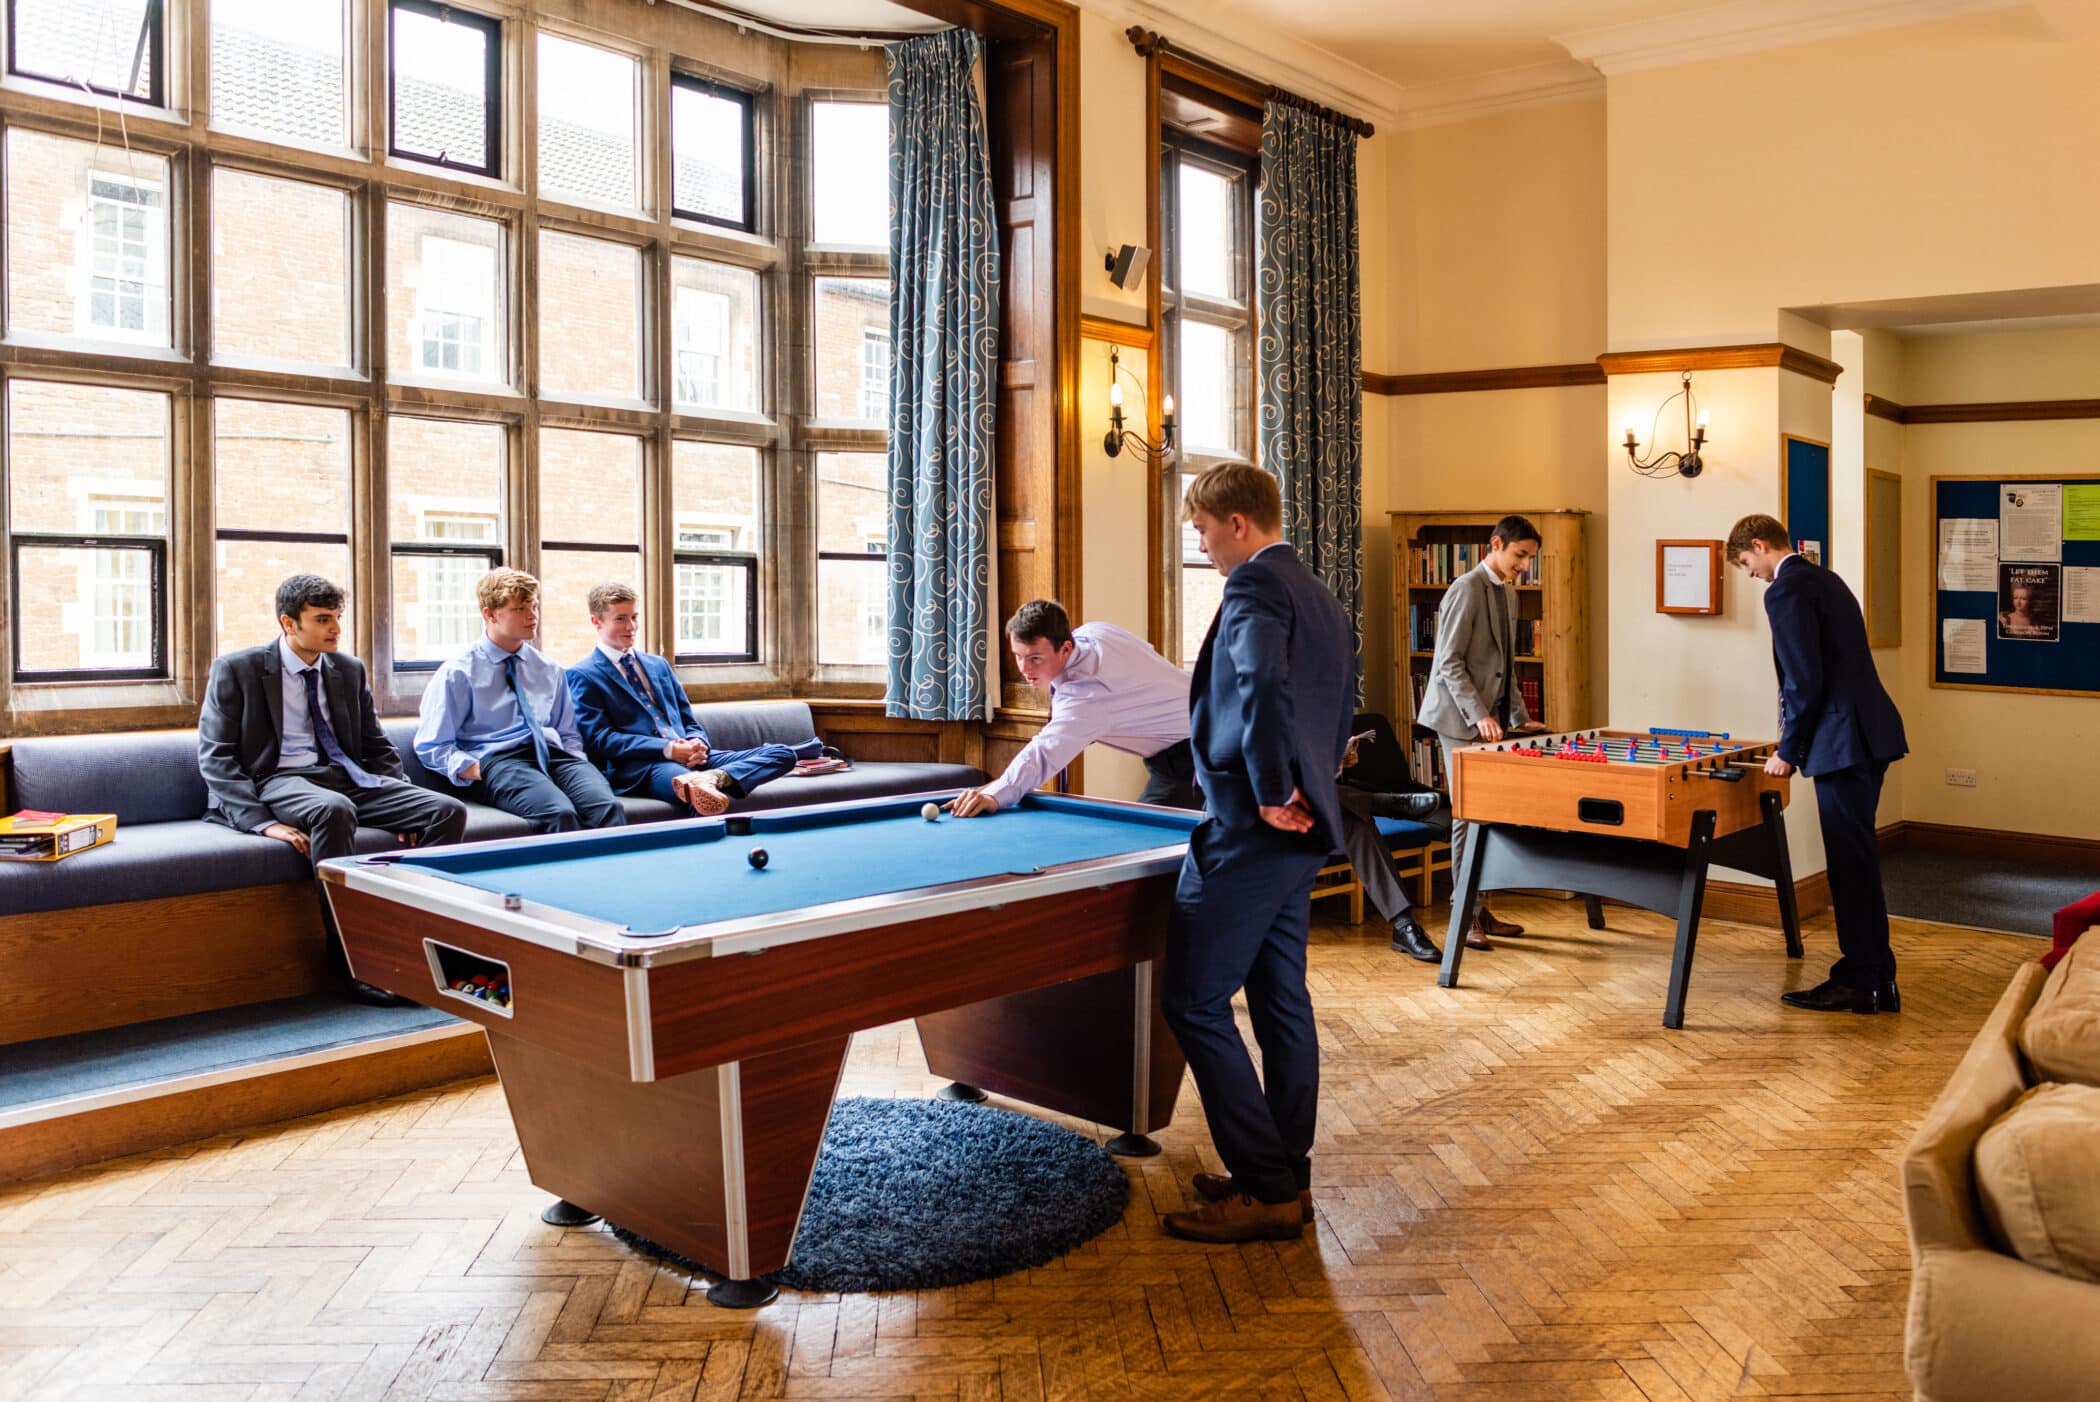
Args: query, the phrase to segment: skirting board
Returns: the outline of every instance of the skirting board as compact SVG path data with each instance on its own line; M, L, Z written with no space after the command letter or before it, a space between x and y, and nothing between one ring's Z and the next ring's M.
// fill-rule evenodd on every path
M293 1058L284 1069L266 1065L229 1078L200 1078L202 1084L170 1086L165 1094L148 1087L113 1104L89 1104L73 1114L60 1104L52 1116L0 1129L0 1184L42 1178L116 1157L158 1150L221 1134L361 1103L494 1072L485 1037L476 1025L442 1028L330 1059Z
M1905 820L1883 827L1877 836L1883 853L1909 849L1958 853L2004 860L2087 868L2100 872L2100 840L2093 839L1976 828Z
M1775 887L1709 879L1706 889L1702 914L1707 917L1751 924L1779 926L1779 911ZM1804 922L1830 908L1831 898L1826 873L1818 872L1795 880L1795 895L1798 918Z

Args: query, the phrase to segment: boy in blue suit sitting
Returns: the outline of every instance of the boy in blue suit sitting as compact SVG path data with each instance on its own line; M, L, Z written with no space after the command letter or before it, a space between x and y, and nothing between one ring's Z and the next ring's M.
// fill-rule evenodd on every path
M640 606L634 588L607 582L591 589L587 603L599 641L590 654L567 670L566 678L585 748L619 793L638 793L690 808L700 816L714 816L757 787L790 771L798 761L819 757L823 747L815 737L794 745L768 744L741 751L714 751L669 663L636 647Z

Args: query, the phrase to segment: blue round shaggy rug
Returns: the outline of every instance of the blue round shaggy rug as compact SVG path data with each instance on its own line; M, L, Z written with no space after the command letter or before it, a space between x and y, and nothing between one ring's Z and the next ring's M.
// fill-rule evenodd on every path
M1117 1161L1093 1141L1044 1120L976 1104L900 1099L845 1098L833 1106L789 1264L768 1279L803 1291L860 1293L944 1287L995 1277L1048 1263L1098 1235L1120 1219L1128 1198L1128 1179ZM696 1270L693 1263L615 1225L614 1234L646 1251Z

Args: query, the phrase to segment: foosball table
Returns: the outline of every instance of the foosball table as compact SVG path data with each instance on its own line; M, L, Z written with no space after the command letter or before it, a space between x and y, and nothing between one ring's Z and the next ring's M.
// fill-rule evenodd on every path
M1590 928L1604 929L1603 898L1677 918L1677 933L1663 1019L1665 1028L1681 1028L1708 870L1716 864L1773 880L1788 956L1803 955L1783 813L1791 782L1763 772L1776 743L1738 740L1723 732L1655 728L1641 732L1601 729L1512 737L1457 750L1450 778L1453 815L1472 824L1454 880L1451 922L1438 984L1455 987L1468 930L1483 891L1517 889L1569 890L1584 896Z

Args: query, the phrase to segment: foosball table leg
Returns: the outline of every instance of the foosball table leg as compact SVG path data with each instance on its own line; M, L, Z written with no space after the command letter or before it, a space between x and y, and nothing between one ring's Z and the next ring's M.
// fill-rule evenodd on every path
M1679 904L1677 933L1670 974L1663 1025L1672 1031L1681 1028L1688 989L1690 969L1695 949L1716 818L1712 809L1695 811L1686 850Z
M1588 927L1593 930L1601 930L1605 928L1605 924L1600 897L1584 893L1583 897Z
M1759 795L1764 827L1772 845L1773 878L1787 953L1790 958L1800 958L1804 955L1790 855L1784 819L1784 806L1779 792L1768 790Z
M1470 827L1454 878L1451 896L1451 918L1444 947L1443 960L1437 982L1441 988L1455 987L1464 950L1464 939L1478 906L1483 869L1482 860L1487 843L1493 840L1491 824L1473 823Z

